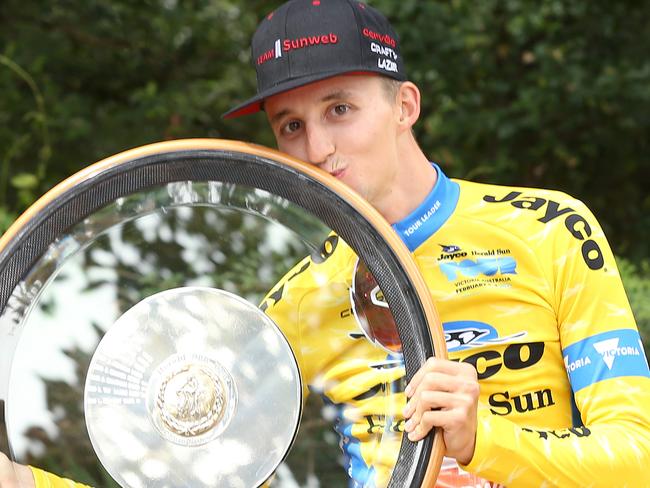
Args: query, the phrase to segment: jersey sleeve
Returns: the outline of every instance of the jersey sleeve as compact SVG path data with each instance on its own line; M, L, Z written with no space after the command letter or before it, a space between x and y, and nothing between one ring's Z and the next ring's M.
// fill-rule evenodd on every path
M640 337L611 251L602 230L591 213L582 203L568 198L564 203L570 211L556 213L551 236L537 252L551 289L564 362L574 399L573 425L563 429L548 430L540 426L523 426L480 409L475 454L466 469L509 486L650 486L650 475L647 469L650 458L650 376Z
M38 488L91 488L90 486L67 479L59 477L53 474L31 466L29 466L34 477L35 487Z

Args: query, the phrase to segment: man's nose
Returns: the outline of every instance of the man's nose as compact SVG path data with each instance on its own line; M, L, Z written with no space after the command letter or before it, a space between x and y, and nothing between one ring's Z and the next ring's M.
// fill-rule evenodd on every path
M321 165L326 162L329 157L335 153L335 145L330 135L326 129L318 125L313 125L307 129L307 152L308 162L317 165Z

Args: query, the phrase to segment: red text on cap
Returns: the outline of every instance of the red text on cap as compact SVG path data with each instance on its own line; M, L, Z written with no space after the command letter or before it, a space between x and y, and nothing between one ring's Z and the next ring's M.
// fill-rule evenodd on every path
M396 47L396 41L390 35L386 34L381 34L367 28L363 28L362 33L364 36L374 40L377 40L394 48Z
M323 44L334 44L338 43L338 36L333 33L313 36L308 36L295 39L284 39L282 46L285 52L292 50Z

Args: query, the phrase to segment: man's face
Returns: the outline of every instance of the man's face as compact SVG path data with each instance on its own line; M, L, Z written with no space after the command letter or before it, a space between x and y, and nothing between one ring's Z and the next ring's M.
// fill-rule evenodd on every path
M398 168L398 155L397 148L399 109L397 102L391 103L382 80L379 76L367 75L343 75L311 84L266 99L265 108L280 150L302 160L318 166L348 185L377 207L381 201L389 198L393 181Z

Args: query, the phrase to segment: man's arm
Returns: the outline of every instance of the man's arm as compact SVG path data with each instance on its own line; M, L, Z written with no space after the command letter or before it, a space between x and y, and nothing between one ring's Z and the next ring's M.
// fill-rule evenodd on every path
M487 409L478 409L477 423L468 415L465 433L462 428L456 431L461 439L476 430L474 453L469 464L466 458L458 457L468 470L489 479L509 485L542 486L650 486L650 475L647 470L650 459L650 378L643 349L612 253L596 220L581 203L571 199L570 206L576 209L575 217L558 223L558 231L551 235L552 241L545 241L544 248L535 249L552 295L549 303L555 312L561 348L555 359L568 376L575 405L573 424L560 428L549 428L541 422L534 426L493 414ZM419 408L425 418L439 418L438 412L427 412L431 408L453 409L457 400L447 395L448 401L445 405L430 403ZM432 424L446 428L438 420L423 425L418 437ZM425 384L416 392L417 398L424 398ZM510 381L517 381L517 376L513 374ZM542 371L539 382L545 382Z

